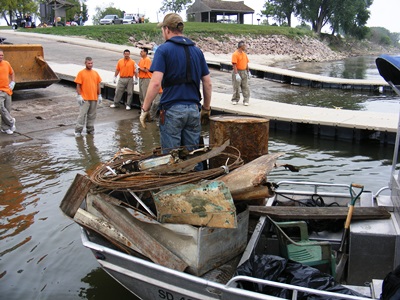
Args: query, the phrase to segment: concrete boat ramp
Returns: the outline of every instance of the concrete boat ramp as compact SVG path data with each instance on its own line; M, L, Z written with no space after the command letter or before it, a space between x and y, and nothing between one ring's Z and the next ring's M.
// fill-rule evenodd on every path
M222 113L251 116L266 118L270 120L270 130L285 131L309 134L320 137L351 141L374 140L384 144L393 144L398 124L398 113L386 113L324 108L293 105L289 104L251 98L249 106L244 106L240 103L237 105L231 105L231 94L213 92L212 101L212 109L213 113ZM77 73L82 69L82 65L70 64L67 65L50 62L49 64L53 70L62 80L73 81ZM112 100L114 95L114 91L116 86L113 82L114 72L95 68L103 79L102 86L105 98ZM308 74L311 78L317 75L301 73L305 78ZM138 98L136 90L134 97ZM380 84L384 84L383 80Z

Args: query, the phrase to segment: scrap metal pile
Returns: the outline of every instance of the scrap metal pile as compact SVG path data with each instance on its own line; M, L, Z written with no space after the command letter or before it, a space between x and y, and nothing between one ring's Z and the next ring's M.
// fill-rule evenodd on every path
M178 184L192 183L207 179L214 179L235 169L243 165L243 161L240 156L240 152L237 148L228 145L229 141L220 146L212 148L206 147L189 152L184 148L173 149L170 153L162 155L156 151L150 154L141 154L137 152L126 148L122 149L114 156L112 160L96 169L90 176L91 181L98 186L99 189L118 190L122 190L129 189L135 192L149 191L159 189L164 186ZM194 171L196 165L212 158L225 162L222 166L211 168L206 168L201 171Z
M237 202L243 200L264 199L274 194L273 186L267 182L267 175L276 165L276 159L284 153L266 154L248 163L244 164L238 149L229 145L228 139L223 145L211 148L206 147L188 151L184 148L173 149L168 154L162 154L158 151L145 155L129 149L122 149L108 162L97 168L90 177L78 174L63 199L60 206L61 210L89 232L89 235L98 234L125 252L146 257L156 263L181 271L186 271L199 276L212 269L225 263L243 251L246 245L249 211L246 204ZM206 167L201 171L194 171L199 164ZM207 227L214 228L210 232ZM186 236L190 232L191 239ZM209 240L215 241L210 245ZM203 247L207 252L202 251Z

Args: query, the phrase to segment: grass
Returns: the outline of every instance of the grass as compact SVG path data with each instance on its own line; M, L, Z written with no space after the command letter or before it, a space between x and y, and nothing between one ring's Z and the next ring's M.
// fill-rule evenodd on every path
M129 38L133 36L137 40L152 40L159 44L162 40L161 31L154 23L146 23L145 24L117 25L74 26L64 26L29 29L20 28L17 30L46 34L50 34L66 36L78 36L90 39L114 44L129 45ZM206 23L186 22L184 31L185 35L194 40L206 37L212 37L218 40L223 40L226 34L247 37L254 36L277 35L283 35L292 38L304 36L314 36L313 32L306 30L287 27L236 24Z

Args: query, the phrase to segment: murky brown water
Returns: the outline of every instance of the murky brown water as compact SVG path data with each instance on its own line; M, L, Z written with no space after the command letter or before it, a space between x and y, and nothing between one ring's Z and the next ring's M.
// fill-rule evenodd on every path
M138 123L131 120L124 120L96 126L97 134L93 137L87 136L77 139L71 134L72 129L66 129L49 134L43 133L32 142L12 144L1 149L0 162L0 179L1 185L0 202L1 214L0 237L0 274L1 298L6 299L132 299L132 295L101 270L90 251L81 245L79 227L71 220L64 216L59 208L59 204L75 175L95 168L100 162L108 160L121 147L128 147L141 151L158 146L158 131L154 122L148 131L142 131ZM284 179L312 180L343 183L358 182L364 184L368 190L375 191L388 183L392 147L383 147L369 143L355 145L345 142L319 140L298 135L274 134L270 133L269 152L282 151L287 155L280 161L301 167L300 173L290 173L282 169L270 173L269 180L275 182Z

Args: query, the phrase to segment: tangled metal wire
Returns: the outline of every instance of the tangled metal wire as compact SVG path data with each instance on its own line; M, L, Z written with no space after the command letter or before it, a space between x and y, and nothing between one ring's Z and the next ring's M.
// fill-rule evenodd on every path
M235 169L244 164L239 150L232 146L227 146L220 154L214 157L214 161L222 161L225 163L220 166L201 171L191 171L183 173L173 172L175 173L165 173L161 174L151 171L151 169L143 171L137 171L130 169L131 163L155 157L154 153L146 155L127 149L122 149L116 154L112 160L98 167L90 176L91 181L98 186L98 190L124 190L129 189L134 192L141 192L159 189L168 185L192 183L207 179L214 179Z

